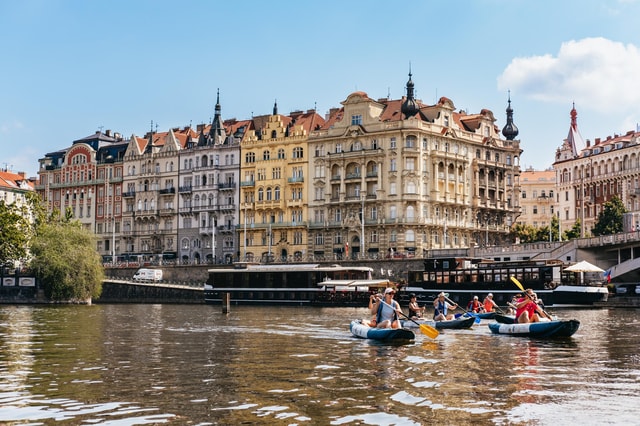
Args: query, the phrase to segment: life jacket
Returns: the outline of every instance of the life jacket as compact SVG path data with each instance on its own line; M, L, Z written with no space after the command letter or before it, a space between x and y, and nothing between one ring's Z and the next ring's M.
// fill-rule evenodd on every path
M376 319L377 324L378 324L382 321L383 321L381 317L383 308L386 307L389 309L393 309L393 316L392 321L395 321L397 318L397 313L395 312L396 306L399 307L396 300L392 300L392 302L390 305L385 302L380 301L377 312ZM391 308L388 307L391 306Z
M444 315L446 318L447 314L447 302L442 302L438 300L437 306L435 306L434 314L434 318L440 314L440 313Z
M469 303L468 308L468 310L475 312L478 312L481 305L479 301L475 300L473 300Z
M484 302L484 308L486 312L493 312L493 304L491 300L487 298Z

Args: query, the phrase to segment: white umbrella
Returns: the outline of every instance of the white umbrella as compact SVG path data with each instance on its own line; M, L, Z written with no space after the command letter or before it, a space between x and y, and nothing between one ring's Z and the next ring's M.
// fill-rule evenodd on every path
M604 272L604 270L588 262L583 260L569 267L565 268L565 271L578 272Z

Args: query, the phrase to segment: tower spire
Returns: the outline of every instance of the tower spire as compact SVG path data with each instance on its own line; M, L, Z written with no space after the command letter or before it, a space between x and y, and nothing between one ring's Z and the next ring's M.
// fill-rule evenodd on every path
M517 126L513 122L513 109L511 108L510 89L508 92L508 106L506 110L507 120L506 124L503 129L502 133L507 140L514 140L516 136L517 136L519 132Z

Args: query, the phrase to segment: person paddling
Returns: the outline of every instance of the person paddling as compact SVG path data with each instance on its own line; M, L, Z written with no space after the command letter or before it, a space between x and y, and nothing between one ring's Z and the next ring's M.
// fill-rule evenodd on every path
M452 320L454 316L453 314L449 314L448 311L449 309L453 310L459 305L455 304L451 305L446 300L446 296L444 292L441 292L438 296L438 298L434 300L434 320L437 321L448 320Z
M422 318L425 307L420 307L417 302L417 298L414 292L410 294L409 313L408 317L415 319Z
M535 302L535 295L532 289L528 288L525 292L524 297L520 298L515 304L516 310L516 321L519 323L524 323L539 322L541 317L551 319L551 318L547 316L543 309Z
M493 299L493 293L488 293L483 302L483 304L485 312L493 312L495 308L496 310L500 310L500 309Z
M376 320L376 328L401 328L401 325L397 315L402 312L399 303L393 299L396 291L390 287L385 289L383 303L380 303L378 308Z

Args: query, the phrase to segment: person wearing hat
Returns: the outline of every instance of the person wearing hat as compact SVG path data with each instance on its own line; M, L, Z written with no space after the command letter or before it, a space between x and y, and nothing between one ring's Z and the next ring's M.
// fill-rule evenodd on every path
M455 317L452 313L448 313L448 310L454 310L458 305L456 304L452 305L447 302L446 295L442 291L434 301L434 315L433 319L436 321L451 320Z
M422 318L425 308L426 307L420 307L417 302L417 298L414 292L410 294L409 311L409 317L415 319L417 319Z
M484 309L482 305L479 301L478 296L474 296L472 300L468 303L467 307L467 311L473 312L474 313L478 313L483 312L483 308Z
M488 293L483 302L483 304L485 312L493 312L495 308L496 309L500 310L498 306L493 299L493 293Z
M384 292L384 298L379 305L376 318L376 328L401 328L399 319L399 315L402 311L398 302L394 300L395 291L392 287L388 287Z

